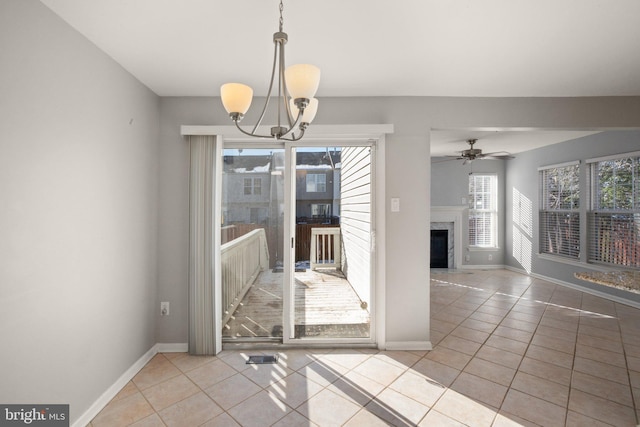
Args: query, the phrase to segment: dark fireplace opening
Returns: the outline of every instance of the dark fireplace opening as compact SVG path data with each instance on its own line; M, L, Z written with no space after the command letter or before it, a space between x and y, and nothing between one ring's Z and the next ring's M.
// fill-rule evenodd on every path
M448 268L448 230L431 230L431 242L430 265L431 268Z

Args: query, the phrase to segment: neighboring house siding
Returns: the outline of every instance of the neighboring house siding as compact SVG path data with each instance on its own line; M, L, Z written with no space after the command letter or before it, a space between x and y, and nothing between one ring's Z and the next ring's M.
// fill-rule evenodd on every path
M333 171L331 168L321 169L315 168L307 169L303 169L304 166L298 166L296 173L296 216L298 219L305 218L311 218L315 215L312 210L312 205L324 204L333 205L334 198ZM324 185L319 187L325 191L307 191L307 175L325 175ZM333 216L335 212L330 212L328 216Z
M369 147L349 147L342 150L341 187L341 227L344 256L343 261L343 271L356 292L363 301L370 303L371 259L370 255L371 241L371 225L372 221L371 210L372 197L371 192L371 156Z
M226 209L224 211L224 219L225 224L241 223L255 223L260 224L267 221L270 205L271 183L271 178L270 173L243 172L241 173L227 173L223 174L223 205ZM252 194L245 194L245 179L252 179ZM253 194L253 181L260 180L260 189L259 194Z

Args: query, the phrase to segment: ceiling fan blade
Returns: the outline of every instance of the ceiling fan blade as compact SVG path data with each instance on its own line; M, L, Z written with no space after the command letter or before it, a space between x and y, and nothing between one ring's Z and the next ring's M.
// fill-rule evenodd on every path
M486 159L493 159L508 160L513 159L516 157L515 156L508 154L503 155L499 154L489 153L487 154L482 156L481 158Z
M509 152L505 151L500 151L496 152L492 152L483 154L485 156L511 156L513 155Z
M433 159L436 159L431 161L433 162L431 163L439 163L448 162L456 160L460 160L464 158L457 156L440 156Z

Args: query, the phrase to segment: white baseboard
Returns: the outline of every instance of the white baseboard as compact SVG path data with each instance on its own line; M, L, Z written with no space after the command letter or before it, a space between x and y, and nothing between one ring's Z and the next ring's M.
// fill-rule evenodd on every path
M184 352L188 352L188 343L156 343L158 353L169 353Z
M459 268L461 269L465 269L486 270L491 270L504 269L507 267L504 265L463 265Z
M182 352L187 351L188 344L176 343L178 344L160 343L155 345L142 356L128 369L117 379L115 383L106 390L72 425L72 427L86 427L99 413L134 377L154 356L160 352Z
M409 350L407 351L416 350L422 350L429 351L433 349L433 347L430 341L406 341L402 342L398 341L386 341L384 350Z

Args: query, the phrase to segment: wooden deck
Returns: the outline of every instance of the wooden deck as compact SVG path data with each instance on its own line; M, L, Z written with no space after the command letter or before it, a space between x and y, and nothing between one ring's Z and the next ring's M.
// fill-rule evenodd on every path
M342 273L332 269L301 272L295 272L295 334L297 338L305 337L358 338L369 337L369 311L361 307L361 301ZM228 339L253 337L257 338L262 337L267 338L282 337L283 289L284 274L269 270L260 274L232 317L223 329L223 338Z

